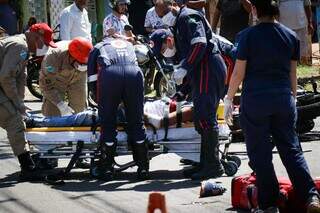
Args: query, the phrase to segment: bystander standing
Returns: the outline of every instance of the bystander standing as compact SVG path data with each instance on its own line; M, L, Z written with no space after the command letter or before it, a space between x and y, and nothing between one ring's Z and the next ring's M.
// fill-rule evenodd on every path
M311 0L279 0L279 10L280 12L279 21L286 26L292 30L296 33L300 41L300 63L305 64L309 64L310 58L308 43L308 33L312 35L313 33L312 17L311 4Z
M219 0L216 7L213 19L212 29L216 33L219 20L220 20L220 35L226 38L232 42L234 42L237 34L242 30L248 27L249 19L249 15L251 12L251 2L248 0Z
M90 41L92 40L91 33L91 25L89 21L87 9L86 11L85 7L87 3L87 0L75 0L74 3L67 7L61 12L60 19L60 36L61 40L71 40L76 37L82 37Z

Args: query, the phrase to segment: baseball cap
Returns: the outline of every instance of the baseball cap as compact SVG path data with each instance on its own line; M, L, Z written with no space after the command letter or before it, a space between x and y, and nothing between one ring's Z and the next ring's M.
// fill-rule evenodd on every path
M176 0L174 1L178 4L187 4L185 3L189 0Z
M45 23L38 23L33 25L28 29L32 32L37 32L41 34L43 34L44 42L46 45L51 47L56 48L57 46L53 41L53 36L52 38L53 30Z
M158 29L151 34L150 39L150 45L154 54L158 56L161 54L161 49L162 45L166 38L173 35L171 31L167 29Z

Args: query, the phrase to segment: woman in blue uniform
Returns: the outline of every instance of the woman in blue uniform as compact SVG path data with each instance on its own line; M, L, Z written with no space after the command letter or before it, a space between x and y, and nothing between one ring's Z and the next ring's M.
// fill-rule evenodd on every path
M296 116L297 118L295 101L297 81L296 72L297 62L299 59L299 42L294 32L277 22L275 18L279 13L277 6L270 0L252 0L253 10L257 13L260 23L253 27L249 28L239 33L239 39L236 65L232 76L227 95L225 98L225 118L228 124L232 124L232 100L241 82L243 82L242 86L241 107L241 126L245 136L248 154L252 168L255 172L257 177L259 212L277 212L276 202L279 195L279 189L277 180L272 161L272 153L273 145L271 142L271 136L290 178L297 192L306 203L308 207L308 212L320 212L319 196L312 179L301 149L295 130Z

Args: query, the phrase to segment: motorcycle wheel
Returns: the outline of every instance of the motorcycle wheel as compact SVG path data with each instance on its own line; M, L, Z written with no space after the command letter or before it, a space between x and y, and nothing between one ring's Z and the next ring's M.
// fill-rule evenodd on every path
M241 160L238 156L232 155L227 155L226 157L227 161L231 161L236 163L238 168L239 168L241 164Z
M171 89L170 90L168 83L167 83L165 78L164 77L161 73L157 73L157 74L154 81L154 89L156 92L156 96L159 97L170 97L174 95L175 93L176 92Z
M314 128L315 124L316 123L312 120L304 120L302 121L298 121L296 125L296 131L300 134L308 133L309 132Z
M42 100L43 97L39 86L39 71L35 69L32 69L28 71L27 80L26 78L27 87L32 95L41 100Z

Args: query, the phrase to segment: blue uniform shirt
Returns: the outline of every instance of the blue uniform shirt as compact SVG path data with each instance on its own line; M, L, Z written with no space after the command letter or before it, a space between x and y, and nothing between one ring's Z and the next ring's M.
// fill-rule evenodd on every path
M182 7L179 14L178 14L176 23L174 27L174 31L179 61L182 68L187 70L189 74L193 70L199 65L205 54L207 50L214 53L220 53L217 45L211 42L212 40L212 32L211 28L203 15L199 12L195 10L186 7Z
M269 92L286 93L291 91L290 75L291 60L299 61L299 41L297 38L295 33L283 25L278 23L260 23L260 24L246 29L240 32L238 36L238 43L236 43L237 49L237 59L242 60L246 60L247 62L246 72L243 84L243 94L246 94L256 92Z
M88 82L93 82L97 80L97 75L100 70L105 68L111 65L123 65L130 64L137 65L136 59L135 50L132 44L122 39L106 38L101 42L97 44L91 52L89 56L88 63Z

